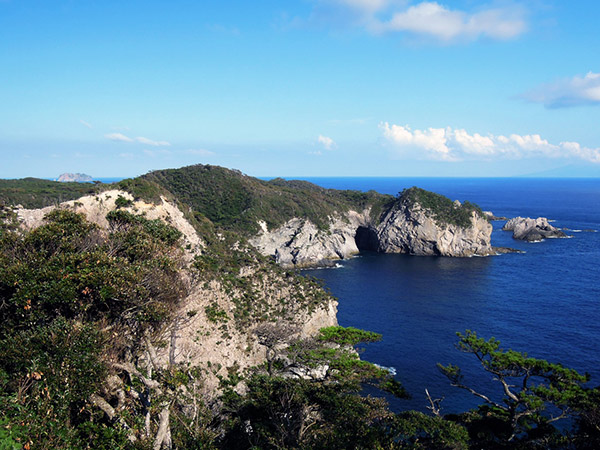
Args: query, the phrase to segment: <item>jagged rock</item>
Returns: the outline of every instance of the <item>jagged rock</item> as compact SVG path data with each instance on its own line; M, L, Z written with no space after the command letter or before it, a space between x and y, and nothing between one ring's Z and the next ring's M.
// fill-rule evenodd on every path
M358 253L359 249L355 238L357 229L362 226L370 226L369 210L359 213L351 210L343 216L331 218L328 230L321 230L309 220L294 218L275 230L268 230L265 222L260 222L261 233L249 241L264 255L273 256L278 263L285 267L304 267L317 266L321 267L334 265L336 260L347 258Z
M563 238L567 236L564 232L548 223L548 219L543 217L539 217L536 219L530 218L516 217L506 222L502 229L506 231L513 231L513 239L523 240L531 242L540 241L546 238Z
M491 211L483 211L483 213L489 221L493 221L510 220L506 217L502 216L497 216Z

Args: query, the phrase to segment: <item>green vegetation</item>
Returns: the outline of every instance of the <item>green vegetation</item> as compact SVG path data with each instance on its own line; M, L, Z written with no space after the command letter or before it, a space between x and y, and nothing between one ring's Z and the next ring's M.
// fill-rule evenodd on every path
M90 195L99 192L105 186L95 184L85 183L65 183L39 179L35 178L23 178L25 179L7 180L0 180L0 205L21 205L26 208L40 208L79 198L85 195Z
M156 201L157 193L164 190L192 209L201 218L206 217L216 226L228 230L242 233L247 236L255 234L259 231L258 221L263 220L269 228L276 227L295 217L307 218L322 229L327 229L328 217L336 213L342 213L352 208L357 209L373 206L373 213L377 215L393 202L393 197L376 193L372 191L368 192L328 190L304 181L287 181L280 178L269 181L264 181L244 175L240 172L210 165L198 165L176 169L155 171L135 180L129 180L119 186L148 201Z
M124 197L120 195L119 195L115 201L115 204L117 208L125 208L129 207L133 205L133 201Z
M121 181L116 184L118 188L128 192L133 195L135 200L144 200L151 203L159 204L162 196L168 196L167 192L155 183L142 177L131 179L126 179Z
M210 305L205 307L205 313L208 320L214 323L227 322L229 318L226 312L215 302Z
M459 206L445 196L415 187L405 189L397 196L403 201L410 205L419 204L422 208L427 210L432 213L437 224L441 226L445 226L451 224L466 228L471 225L471 218L474 211L480 218L486 218L479 206L466 201Z
M107 236L80 215L68 210L56 209L46 217L46 224L30 232L11 231L0 234L0 406L8 435L2 444L18 439L23 448L87 448L93 442L95 448L124 448L127 434L122 427L111 427L102 410L94 407L90 399L101 391L104 381L114 370L112 363L122 359L125 349L138 347L149 333L159 328L168 318L184 292L179 275L175 244L164 240L141 222L130 223L128 228L116 230Z

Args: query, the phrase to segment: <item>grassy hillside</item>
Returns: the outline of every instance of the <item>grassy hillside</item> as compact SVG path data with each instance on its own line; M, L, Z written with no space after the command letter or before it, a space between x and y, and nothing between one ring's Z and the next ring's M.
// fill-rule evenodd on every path
M465 200L462 204L456 204L451 200L445 196L415 187L411 187L402 191L399 195L400 200L407 202L411 205L417 203L423 208L429 211L433 216L438 225L443 226L450 224L468 228L471 224L471 216L474 211L482 218L486 218L479 206Z

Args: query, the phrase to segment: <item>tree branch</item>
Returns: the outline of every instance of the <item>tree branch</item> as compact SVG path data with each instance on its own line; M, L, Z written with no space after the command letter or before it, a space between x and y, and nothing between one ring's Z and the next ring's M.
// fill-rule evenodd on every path
M471 388L462 384L458 383L452 383L452 386L461 388L466 390L470 392L474 395L480 398L481 398L488 403L497 407L505 411L509 411L510 410L506 407L498 403L493 401L488 397L484 395L477 392Z

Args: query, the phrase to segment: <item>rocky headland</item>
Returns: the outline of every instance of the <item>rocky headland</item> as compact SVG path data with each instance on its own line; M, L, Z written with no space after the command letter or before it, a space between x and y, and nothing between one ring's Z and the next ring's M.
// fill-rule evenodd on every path
M517 217L507 221L502 229L506 231L513 231L513 239L524 240L530 242L537 242L549 238L564 238L568 236L558 228L550 225L547 218L541 217L535 219L531 218Z
M383 253L401 253L424 256L444 256L459 257L482 256L496 254L490 243L492 226L477 207L467 202L464 204L418 188L412 188L406 190L388 205L378 217L373 217L370 207L361 211L351 210L329 218L326 229L318 227L308 219L295 218L275 229L268 229L265 223L261 221L261 231L248 241L265 255L272 256L280 264L289 267L325 266L335 264L335 260L348 258L362 250L368 250Z

